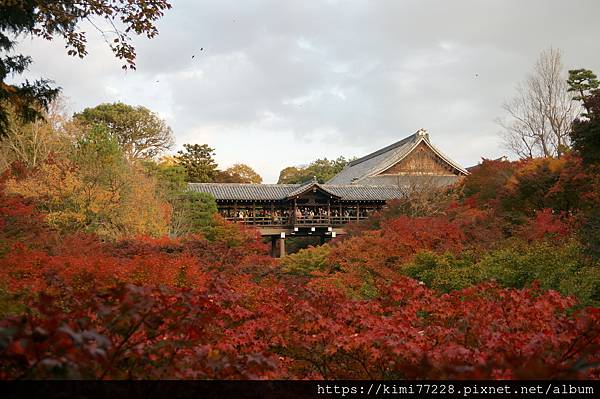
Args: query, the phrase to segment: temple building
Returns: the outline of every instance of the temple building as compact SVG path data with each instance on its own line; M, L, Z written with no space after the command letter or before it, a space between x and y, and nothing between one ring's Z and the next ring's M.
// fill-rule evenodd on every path
M411 136L351 162L340 172L323 185L315 180L299 184L251 184L229 183L189 183L189 190L208 193L215 197L219 212L226 220L256 226L263 236L271 236L274 253L278 240L280 255L285 254L285 237L296 235L313 235L321 237L322 243L328 237L345 234L344 225L350 222L367 218L369 214L383 208L387 201L403 197L414 188L426 186L436 188L453 184L469 173L431 144L427 133L423 128Z
M333 185L343 185L394 186L408 189L415 184L432 184L438 187L449 185L454 183L469 172L432 145L427 132L422 129L414 134L388 146L351 162L339 173L326 183Z

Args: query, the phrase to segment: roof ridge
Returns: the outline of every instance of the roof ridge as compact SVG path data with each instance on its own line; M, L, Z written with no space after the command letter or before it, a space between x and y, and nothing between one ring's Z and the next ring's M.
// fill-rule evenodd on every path
M307 191L310 187L314 187L315 186L326 192L331 195L337 196L337 195L329 191L325 186L314 179L302 185L301 185L294 190L288 194L288 198L294 196L301 194Z
M336 187L344 188L348 187L349 188L359 187L374 188L388 188L392 187L396 189L397 185L389 185L391 184L385 185L380 185L360 184L323 184L320 186L333 187L338 188Z
M419 131L414 134L415 138L413 141L404 143L404 144L393 149L399 148L403 148L403 152L398 159L398 153L393 153L394 157L390 161L390 157L388 157L379 164L372 167L360 177L355 180L356 184L365 179L378 174L404 159L407 156L423 141L428 141L427 137L419 134L421 132Z
M444 161L463 174L470 174L463 167L454 161L436 147L429 141L427 133L422 129L415 133L417 139L411 144L413 144L409 151L404 154L400 159L397 159L390 163L381 165L370 170L362 177L355 181L358 183L362 180L372 177L381 173L397 162L399 162L411 153L422 141L438 156Z
M284 186L289 187L299 187L305 185L301 183L245 183L223 182L201 182L203 183L195 182L188 182L187 185L201 185L199 184L206 185L224 185L247 186L276 186L280 187Z
M362 157L348 163L346 167L351 167L373 158L382 154L390 151L394 149L405 145L409 142L417 138L419 132L417 132L403 139L389 145L374 152Z
M427 145L441 158L456 169L462 173L466 175L470 174L466 169L443 152L438 148L428 141L427 140Z

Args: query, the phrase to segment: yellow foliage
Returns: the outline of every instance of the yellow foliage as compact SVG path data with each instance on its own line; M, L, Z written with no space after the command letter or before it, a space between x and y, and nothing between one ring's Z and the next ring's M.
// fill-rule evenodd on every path
M9 179L6 185L7 192L34 199L39 210L46 214L46 221L52 227L63 232L71 232L79 230L94 232L100 236L112 239L134 235L144 235L161 236L168 233L168 222L169 210L168 205L161 203L156 194L156 183L130 165L124 165L122 171L114 170L109 181L99 182L99 178L92 171L79 168L70 161L63 159L50 159L24 179Z
M174 166L179 164L179 162L178 158L172 155L165 155L159 158L159 165L164 166Z
M513 176L508 181L506 186L510 189L514 189L519 183L522 176L532 175L546 167L549 172L555 174L559 174L564 169L567 164L567 160L564 158L555 158L547 157L545 158L536 158L529 160L521 165Z
M567 164L567 161L564 157L559 159L555 158L549 158L547 161L549 170L553 173L559 173L564 169Z
M66 211L53 212L49 212L46 217L46 222L52 227L58 230L63 231L74 231L85 228L85 216L79 213L73 211L65 210Z
M559 172L564 168L566 164L566 160L563 158L534 158L536 159L529 160L518 170L517 174L529 174L545 166L553 173Z
M155 194L157 192L156 181L145 175L142 171L134 170L128 178L128 183L125 188L126 194L123 199L120 211L120 218L125 235L149 234L157 236L167 235L169 230L168 222L170 214L170 207L167 203L161 202Z

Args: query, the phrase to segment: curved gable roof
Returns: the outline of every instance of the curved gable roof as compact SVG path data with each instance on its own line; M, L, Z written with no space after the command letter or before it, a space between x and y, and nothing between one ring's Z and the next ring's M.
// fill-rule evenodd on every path
M303 194L310 190L315 189L319 190L330 196L340 200L341 197L322 185L317 182L315 178L313 180L300 186L295 190L288 194L287 198L295 197Z
M402 160L409 154L422 142L426 144L432 151L461 174L466 175L470 173L456 163L430 143L427 132L420 130L415 134L349 163L344 169L327 182L327 184L360 184L361 180L371 177L386 170Z

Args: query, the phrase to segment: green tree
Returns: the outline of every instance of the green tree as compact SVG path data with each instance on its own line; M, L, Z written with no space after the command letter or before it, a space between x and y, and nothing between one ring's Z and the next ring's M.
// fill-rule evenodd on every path
M293 167L287 167L281 170L277 184L283 184L296 183L304 181L304 173L303 175L304 168Z
M212 195L205 193L187 191L178 195L173 202L173 213L171 221L170 236L181 236L192 233L208 233L213 225L214 220L214 216L217 212L217 207L215 199Z
M210 194L190 191L187 190L186 175L185 169L181 164L173 162L169 159L158 163L151 160L141 162L147 175L157 180L158 195L169 203L172 211L170 221L169 234L172 238L193 233L209 233L215 224L214 216L217 212L217 205L214 197Z
M159 193L164 198L170 202L187 188L185 168L178 164L171 165L162 162L158 163L152 160L145 160L141 163L147 175L157 180Z
M70 155L71 160L77 165L83 176L84 183L86 183L103 186L110 186L119 184L119 179L124 167L124 161L123 154L118 143L113 136L109 134L105 128L101 126L93 126L75 145L74 151Z
M172 147L174 143L172 132L164 120L147 108L140 106L135 107L121 103L105 103L92 108L87 108L73 117L89 125L101 125L107 128L111 135L113 135L121 147L126 157L133 160L153 158Z
M600 164L600 82L592 71L583 69L570 71L569 83L571 91L576 93L574 100L581 101L587 112L573 123L571 137L573 148L582 158L585 164Z
M278 182L279 184L287 183L294 184L307 182L315 176L319 183L325 183L342 170L348 162L344 157L339 157L334 160L328 160L327 158L319 159L314 161L306 167L289 167L285 168L280 172L280 176Z
M201 183L204 182L213 182L217 174L217 165L213 158L214 150L205 144L184 144L184 150L178 151L178 155L176 157L180 165L185 169L187 182Z
M581 158L584 165L588 170L588 175L597 177L600 173L600 82L592 71L584 69L570 71L569 83L571 92L577 93L573 100L581 101L587 112L573 122L571 137L573 149ZM584 222L582 226L580 236L587 254L597 260L600 259L600 206L596 205L584 210Z
M329 160L326 158L322 159L318 159L310 164L306 170L307 173L312 177L316 177L320 183L325 183L342 170L347 163L346 159L344 157L340 157L335 160Z
M224 171L220 172L216 178L215 177L215 182L247 183L251 183L258 184L262 183L262 179L260 175L249 166L241 163L237 163L232 166Z
M12 0L0 2L0 49L7 54L16 48L18 38L30 36L51 40L56 37L62 37L66 42L67 55L83 57L87 54L87 41L86 32L81 29L80 22L90 21L107 40L111 49L117 58L126 61L122 68L135 68L136 52L131 40L131 34L144 35L151 38L157 35L158 31L154 24L172 6L165 0L83 0L79 1L39 0ZM31 57L19 54L0 57L0 136L6 135L8 122L6 103L10 103L16 108L18 115L26 121L32 121L42 116L42 110L47 109L52 100L58 95L59 89L51 86L53 82L47 79L40 79L33 82L26 81L21 84L7 84L6 79L10 76L23 74L32 62ZM109 24L112 29L104 31L99 28L98 19Z
M592 112L591 108L592 104L590 102L591 98L596 94L597 96L600 83L595 74L591 70L583 69L578 69L574 70L569 70L569 77L567 81L569 87L568 91L576 93L572 100L581 101L584 107L588 113Z

